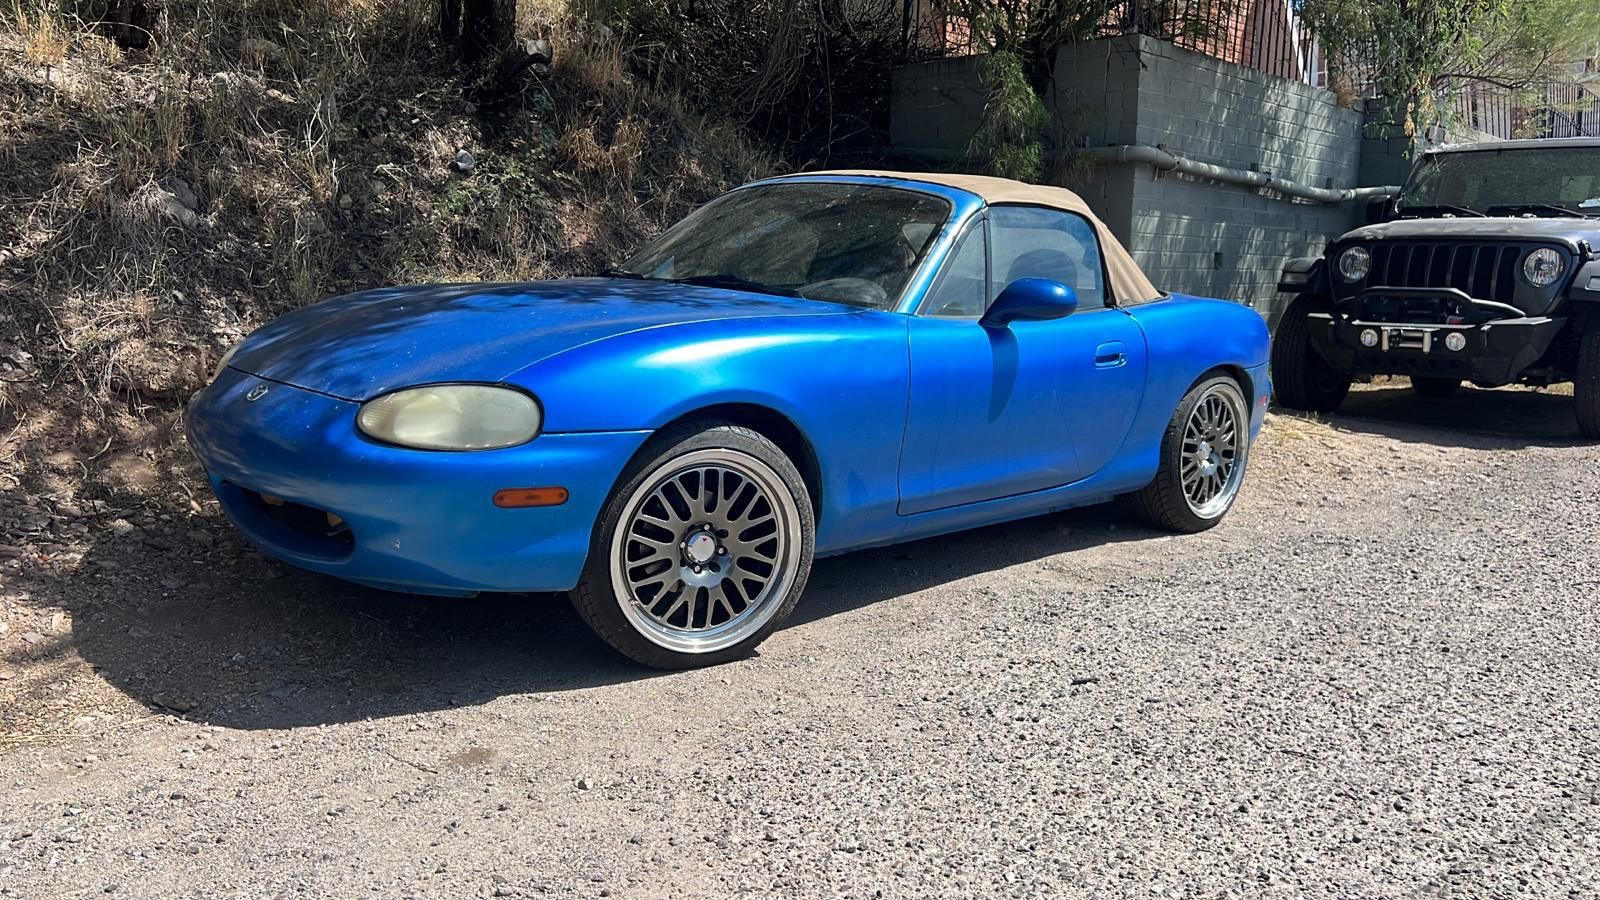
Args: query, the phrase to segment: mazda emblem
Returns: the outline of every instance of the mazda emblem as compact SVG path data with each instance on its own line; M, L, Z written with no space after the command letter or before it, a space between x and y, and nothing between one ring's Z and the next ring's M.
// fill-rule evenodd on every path
M263 384L259 384L251 389L245 396L245 400L249 402L253 402L258 400L269 392L269 387Z

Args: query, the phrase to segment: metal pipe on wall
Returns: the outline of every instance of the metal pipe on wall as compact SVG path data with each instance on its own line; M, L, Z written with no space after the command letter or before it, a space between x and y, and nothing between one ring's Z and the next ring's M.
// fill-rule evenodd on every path
M1144 163L1160 169L1242 186L1270 189L1287 196L1325 204L1377 201L1398 195L1400 186L1344 188L1317 188L1278 178L1267 172L1235 169L1187 159L1163 148L1139 144L1125 144L1107 147L1088 148L1078 151L1101 163Z

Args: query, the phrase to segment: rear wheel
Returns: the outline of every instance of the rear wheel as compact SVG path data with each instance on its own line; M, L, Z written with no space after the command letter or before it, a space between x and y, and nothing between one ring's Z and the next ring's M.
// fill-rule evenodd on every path
M625 655L652 667L680 669L711 665L747 655L788 617L804 587L814 554L814 515L804 480L790 459L768 439L753 430L721 422L701 422L663 429L625 472L596 529L586 574L573 595L574 607L599 636Z
M1314 412L1330 412L1336 410L1344 400L1352 384L1351 376L1336 369L1321 356L1311 344L1308 314L1318 306L1318 298L1310 294L1301 294L1292 301L1282 317L1272 344L1271 371L1277 402L1286 408Z
M1580 335L1580 346L1574 384L1577 418L1580 431L1584 437L1593 440L1600 440L1600 313L1591 313L1584 324L1584 330Z
M1438 377L1412 376L1410 380L1413 390L1422 397L1433 399L1443 399L1455 395L1461 387L1461 381L1457 379Z
M1217 376L1199 383L1185 395L1163 435L1158 473L1152 483L1132 497L1135 513L1157 527L1191 533L1207 530L1222 520L1235 501L1245 476L1250 440L1249 408L1239 384L1229 376Z

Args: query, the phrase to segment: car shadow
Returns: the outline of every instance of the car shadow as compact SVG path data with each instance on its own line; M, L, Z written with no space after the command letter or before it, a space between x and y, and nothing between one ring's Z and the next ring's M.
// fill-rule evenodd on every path
M76 651L109 683L147 706L222 727L261 729L340 723L485 703L502 696L558 693L664 675L621 658L591 633L562 595L486 595L470 599L425 598L368 589L273 562L247 546L221 518L191 519L175 537L167 531L106 534L68 575L31 577L27 586L36 602L68 609ZM789 627L803 625L964 577L1115 542L1160 536L1128 520L1116 506L1102 506L1038 517L926 540L819 560Z
M1380 384L1353 389L1339 411L1325 418L1344 430L1381 435L1404 441L1474 449L1501 449L1569 446L1588 442L1579 434L1572 396L1519 388L1477 389L1467 385L1451 397L1436 399L1420 397L1406 384Z

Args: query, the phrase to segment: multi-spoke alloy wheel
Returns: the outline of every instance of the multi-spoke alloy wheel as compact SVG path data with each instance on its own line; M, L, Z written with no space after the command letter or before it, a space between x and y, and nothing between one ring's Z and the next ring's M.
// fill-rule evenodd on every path
M810 568L813 523L809 497L793 463L763 436L735 425L680 426L657 437L662 451L644 460L632 477L625 479L601 523L588 576L575 595L576 606L601 636L628 655L654 666L677 667L707 664L744 653L764 639L792 607Z
M1193 513L1202 518L1215 518L1231 504L1242 480L1243 472L1240 457L1241 441L1248 441L1247 427L1243 423L1243 414L1222 386L1218 384L1201 396L1185 424L1182 448L1181 476L1185 499Z
M1180 531L1197 532L1215 525L1228 512L1237 497L1245 474L1250 438L1249 410L1238 382L1224 375L1205 380L1190 390L1178 406L1163 437L1158 471L1150 485L1132 497L1136 512L1155 525Z
M754 457L731 450L709 448L675 458L656 472L630 496L611 546L614 583L628 592L623 610L642 635L665 648L681 652L712 652L738 643L763 626L792 579L798 561L792 545L800 528L798 508L775 472Z

